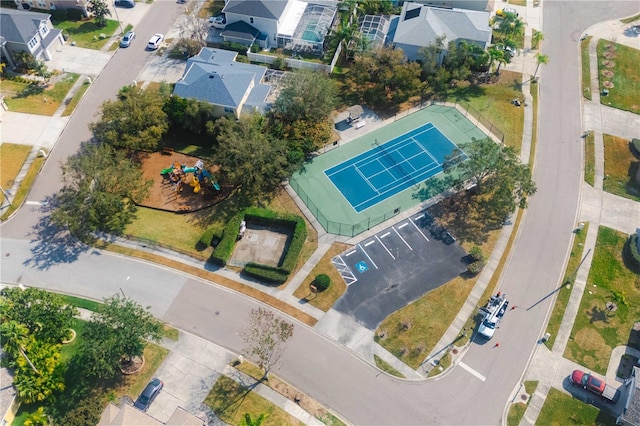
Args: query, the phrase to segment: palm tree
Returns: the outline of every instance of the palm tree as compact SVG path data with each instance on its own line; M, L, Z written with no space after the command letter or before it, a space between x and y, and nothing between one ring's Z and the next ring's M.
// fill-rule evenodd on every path
M32 337L29 333L28 329L25 325L12 320L4 323L0 327L0 334L3 339L3 347L9 354L15 358L20 355L24 358L35 373L38 373L38 371L26 354L25 347L32 341Z
M544 41L544 36L542 32L534 30L534 32L532 36L532 48L536 49L537 47L538 49L539 44L543 39Z
M488 68L486 76L488 81L489 76L491 72L491 68L497 60L498 62L504 59L504 52L501 50L499 50L496 45L489 47L488 51L489 57L489 61Z
M537 64L534 74L533 79L535 80L540 65L542 64L546 64L550 61L548 55L545 55L541 53L536 54Z

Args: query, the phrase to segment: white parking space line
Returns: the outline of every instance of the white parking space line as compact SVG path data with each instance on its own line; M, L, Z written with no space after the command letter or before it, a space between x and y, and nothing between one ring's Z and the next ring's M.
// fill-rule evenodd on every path
M392 227L392 228L394 231L407 246L412 252L413 250L413 249L408 243L399 233L395 228L396 227Z
M486 379L487 378L472 368L467 365L463 362L460 362L457 364L467 371L477 378L484 382Z
M357 250L353 250L345 254L345 256L349 256L353 254L357 253Z
M430 241L429 240L425 234L422 231L415 223L414 221L410 222L412 223L418 232L420 232L425 239L426 241ZM416 220L418 219L417 217ZM423 215L422 217L424 217Z
M380 238L384 238L390 235L390 232L388 232L380 236Z
M47 204L45 202L37 201L27 201L26 200L25 205L33 205L42 206Z
M393 260L397 260L396 259L390 251L382 242L378 237L377 234L375 237L385 249L388 253L393 259Z
M414 220L419 220L425 217L425 215L423 214L420 215L414 218Z
M364 248L359 244L358 245L358 246L369 260L373 265L376 269L380 269L378 267L368 254Z
M402 224L397 228L401 229L409 225L409 223L404 223Z
M372 244L373 244L377 241L374 240L372 240L366 243L365 244L364 246L367 247Z

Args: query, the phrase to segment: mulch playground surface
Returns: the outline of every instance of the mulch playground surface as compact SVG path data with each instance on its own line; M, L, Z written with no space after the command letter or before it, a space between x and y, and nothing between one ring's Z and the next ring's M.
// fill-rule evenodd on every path
M141 163L144 179L153 181L147 198L140 203L141 206L175 212L191 212L203 209L214 205L228 197L233 188L220 184L220 190L216 190L211 184L202 184L199 192L194 194L194 189L190 184L194 178L193 173L186 173L184 179L181 191L176 191L176 186L170 182L168 175L161 175L162 170L171 167L174 163L179 163L187 168L194 167L199 158L171 151L155 152L156 153L138 152L138 158ZM214 176L218 170L217 166L211 167L205 163L205 169Z

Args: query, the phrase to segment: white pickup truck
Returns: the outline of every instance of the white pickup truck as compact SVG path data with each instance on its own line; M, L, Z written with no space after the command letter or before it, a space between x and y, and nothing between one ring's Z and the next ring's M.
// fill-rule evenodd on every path
M493 336L497 327L505 313L509 303L504 294L498 293L496 295L491 297L484 308L480 308L484 315L481 323L478 329L479 334L487 339L491 339Z

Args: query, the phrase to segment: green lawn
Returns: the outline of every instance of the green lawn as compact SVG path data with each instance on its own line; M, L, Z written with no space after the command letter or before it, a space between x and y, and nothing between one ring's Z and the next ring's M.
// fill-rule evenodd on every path
M537 425L553 426L576 425L586 426L591 425L615 425L615 419L609 415L600 411L599 409L574 398L567 394L551 387L536 423Z
M583 95L586 99L591 100L592 96L590 76L590 67L589 46L592 36L585 37L585 39L581 41L581 56L582 90Z
M73 85L79 77L79 74L69 73L64 73L61 75L51 77L52 86L45 89L35 91L29 95L25 90L31 85L24 82L16 80L2 79L2 83L0 91L5 97L5 101L10 111L49 116L52 116L61 104Z
M387 373L396 377L404 378L404 376L393 367L377 355L374 355L374 360L378 368Z
M20 186L12 201L13 203L10 207L5 210L0 218L0 220L7 220L22 203L25 199L44 162L44 157L39 157L34 160Z
M501 71L499 82L492 84L470 85L461 84L450 93L447 101L460 103L464 108L471 107L471 113L477 120L480 116L481 122L486 125L487 120L505 134L505 144L514 147L519 151L521 146L524 122L524 108L516 107L510 103L514 98L523 99L521 74L508 71Z
M518 402L510 405L508 413L507 422L507 426L518 426L521 420L525 413L527 406L528 405L522 402Z
M601 226L598 232L598 237L585 290L564 356L602 375L606 373L612 349L618 346L627 344L633 326L640 316L640 277L627 269L622 260L622 252L624 244L628 237L626 234ZM607 302L614 302L617 307L613 312L607 309Z
M601 96L601 103L607 105L620 109L630 111L637 114L640 113L640 74L638 71L638 63L640 63L640 51L626 46L601 39L597 45L598 57L600 88L601 93L606 88L603 82L608 81L613 82L614 88L607 88L609 92L608 96ZM604 72L613 72L613 77L605 77ZM610 61L614 66L606 66L604 61Z
M605 176L603 183L603 189L607 192L637 201L640 201L640 186L635 181L635 176L639 166L640 162L633 154L630 149L629 140L615 136L603 134L604 144L605 168L604 172Z
M584 176L584 180L593 187L595 183L595 147L594 136L593 132L589 132L586 138L584 138L585 142L585 155Z
M109 19L107 23L106 27L98 27L92 19L80 21L74 21L66 20L66 13L54 12L51 19L55 28L62 30L67 38L67 43L71 43L75 42L77 47L99 50L106 44L109 39L119 27L118 21Z
M78 89L74 94L70 101L68 102L66 107L62 115L63 116L67 116L71 115L84 95L84 93L88 90L90 86L89 82L85 81Z
M563 286L556 294L556 299L553 310L549 319L546 331L551 337L544 343L548 348L552 349L566 309L570 297L573 281L574 283L576 271L585 254L583 249L588 231L589 224L585 223L583 230L575 235L572 248L563 279L563 283L569 283L569 287Z
M220 376L205 399L204 403L212 409L221 420L230 425L239 425L243 420L245 413L249 413L252 419L256 419L260 415L264 413L266 417L262 425L266 426L271 425L299 425L303 424L294 418L274 404L231 379L225 376Z
M14 182L19 172L27 158L32 148L32 146L7 143L3 143L0 147L0 186L5 190L10 189ZM4 193L0 192L0 202L4 201Z

